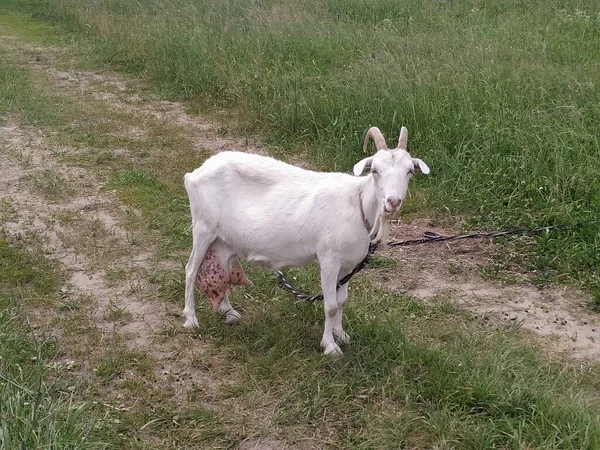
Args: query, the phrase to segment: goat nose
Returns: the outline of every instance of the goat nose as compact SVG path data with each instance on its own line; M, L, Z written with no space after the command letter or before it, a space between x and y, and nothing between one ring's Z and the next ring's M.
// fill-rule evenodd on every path
M400 205L402 201L401 198L394 196L389 196L386 200L389 205L394 208L398 208Z

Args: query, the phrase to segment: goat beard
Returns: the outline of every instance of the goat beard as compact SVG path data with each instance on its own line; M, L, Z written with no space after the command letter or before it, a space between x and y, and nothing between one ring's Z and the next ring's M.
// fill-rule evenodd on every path
M372 237L371 242L379 242L386 246L389 235L390 229L389 220L396 214L394 213L391 214L386 211L383 205L375 219L374 225L371 231L370 236ZM376 235L373 237L371 236Z

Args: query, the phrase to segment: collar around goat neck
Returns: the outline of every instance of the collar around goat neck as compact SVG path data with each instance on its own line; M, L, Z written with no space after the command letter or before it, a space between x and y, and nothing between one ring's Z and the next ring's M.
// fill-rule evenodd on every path
M359 189L358 197L361 215L363 223L368 233L370 234L372 230L372 228L365 214L363 206L362 195L362 191Z

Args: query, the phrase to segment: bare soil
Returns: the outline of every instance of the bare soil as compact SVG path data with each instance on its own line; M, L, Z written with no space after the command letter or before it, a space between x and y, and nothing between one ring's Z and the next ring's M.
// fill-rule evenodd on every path
M489 239L470 239L465 240L431 243L414 246L390 247L382 251L399 262L392 274L379 275L379 282L386 287L404 292L424 301L439 296L449 299L474 312L476 316L493 326L501 324L519 324L522 328L531 332L532 339L537 337L547 351L552 354L577 360L597 361L600 357L600 323L596 315L584 306L591 300L591 296L571 286L537 286L528 281L534 274L518 273L511 277L511 282L483 278L482 269L491 266L496 252L494 240ZM448 236L459 234L459 228L432 228L428 219L419 219L408 223L396 223L392 229L392 240L418 239L423 237L423 232L429 230Z

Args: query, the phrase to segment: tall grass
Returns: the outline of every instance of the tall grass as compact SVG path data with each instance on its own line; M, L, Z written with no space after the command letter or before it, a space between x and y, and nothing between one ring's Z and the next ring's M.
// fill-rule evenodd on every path
M392 142L401 124L408 126L411 151L428 162L434 171L429 178L418 182L423 201L418 208L470 215L483 228L585 222L600 217L600 153L598 127L600 120L600 4L592 0L573 2L564 0L514 1L353 0L157 1L96 0L85 2L67 0L43 5L34 0L12 0L18 4L34 5L37 15L59 21L91 37L103 61L152 78L167 96L197 100L210 107L234 107L244 112L246 125L264 132L292 150L296 142L307 144L312 160L324 168L347 170L361 155L361 141L367 127L377 125ZM597 226L541 238L543 256L533 251L530 260L549 275L565 272L598 286L600 243Z

